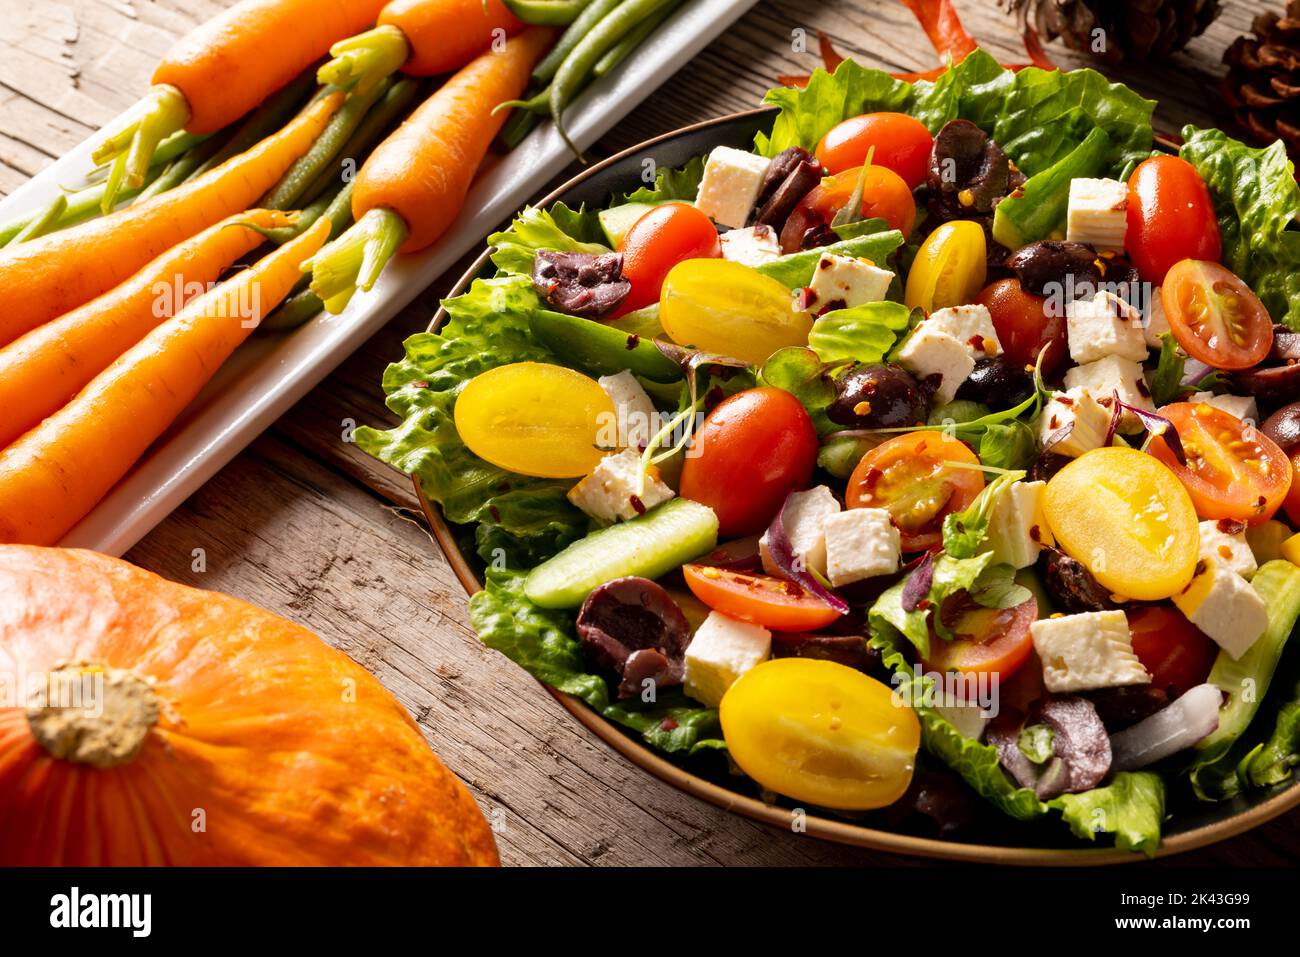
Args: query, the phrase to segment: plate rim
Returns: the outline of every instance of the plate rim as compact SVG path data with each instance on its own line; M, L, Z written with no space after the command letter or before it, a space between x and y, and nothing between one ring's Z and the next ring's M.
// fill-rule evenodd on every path
M1140 862L1152 859L1145 854L1112 848L1022 848L991 844L959 843L883 830L808 813L805 832L808 836L869 850L945 861L1026 866L1078 867ZM590 708L585 702L534 679L575 718L610 748L642 770L672 786L721 809L782 830L790 827L790 811L723 787L675 765ZM1162 858L1198 849L1235 837L1300 806L1300 779L1293 779L1290 786L1260 803L1222 820L1162 839L1153 857ZM760 114L776 111L770 107L758 107L705 120L649 138L577 173L532 205L549 206L606 168L668 140L718 126L751 120ZM469 598L484 588L457 542L440 506L428 501L417 478L410 477L420 506L439 546ZM491 248L483 250L449 290L448 298L461 294L489 263ZM447 317L441 305L428 325L428 332L436 332ZM1157 141L1166 148L1177 145L1174 138L1157 134Z

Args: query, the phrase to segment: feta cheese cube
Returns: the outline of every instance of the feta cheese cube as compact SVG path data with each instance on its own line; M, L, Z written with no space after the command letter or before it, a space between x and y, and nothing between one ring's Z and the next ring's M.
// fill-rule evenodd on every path
M1151 678L1133 650L1127 618L1123 611L1110 610L1049 618L1035 622L1030 626L1033 644L1042 662L1044 684L1049 692L1061 693L1149 683Z
M966 345L949 334L924 328L924 322L914 330L898 353L898 364L924 381L933 376L938 377L934 390L934 405L942 405L952 401L958 389L974 369L975 361Z
M965 344L975 360L994 357L1003 351L988 309L983 305L975 304L944 308L934 312L921 324L924 328L945 333Z
M611 399L616 411L615 429L609 430L603 422L598 439L602 447L616 446L620 448L644 449L661 427L661 418L654 404L639 381L631 371L625 370L617 374L599 378L598 383Z
M1143 332L1145 340L1149 348L1155 350L1160 350L1163 344L1162 340L1163 336L1171 331L1167 315L1164 309L1160 287L1156 287L1151 292L1144 324Z
M717 223L730 228L744 227L756 203L770 160L747 151L724 146L715 148L707 158L695 205Z
M792 493L786 505L783 518L786 535L790 542L795 555L805 566L824 576L827 570L826 540L823 525L826 518L840 512L841 506L827 486L821 485L808 490ZM770 556L768 537L765 532L760 541L760 556L765 570L770 574L778 576L784 575Z
M1112 414L1111 410L1098 403L1087 390L1077 388L1061 393L1056 393L1044 407L1038 421L1038 436L1040 446L1055 453L1071 457L1076 457L1104 445Z
M954 696L946 696L943 704L936 705L934 710L952 725L956 731L964 737L978 741L982 740L990 718L979 704L962 701Z
M1268 623L1267 609L1264 600L1245 579L1217 557L1211 556L1198 562L1197 574L1183 591L1172 596L1172 601L1192 623L1213 640L1234 659L1239 659L1266 630Z
M1209 391L1194 393L1186 399L1187 402L1196 403L1203 402L1228 413L1246 422L1253 424L1258 423L1258 407L1254 397L1246 396L1237 396L1229 394L1216 395Z
M901 553L900 533L893 524L888 510L873 508L853 508L827 516L823 521L827 575L833 586L837 587L872 577L894 573L898 570Z
M1128 189L1125 183L1111 179L1074 178L1070 185L1067 218L1067 240L1091 244L1096 250L1120 252L1124 249L1127 222L1126 212Z
M1070 368L1065 374L1064 383L1067 389L1084 389L1097 399L1098 403L1110 410L1113 394L1117 392L1121 401L1135 407L1154 411L1154 405L1140 364L1127 358L1111 355L1088 363ZM1139 431L1142 427L1140 420L1132 412L1124 411L1118 429L1123 432Z
M715 611L710 613L695 633L685 652L685 668L684 689L686 694L709 707L717 707L728 689L742 674L769 658L771 646L771 632L761 626L734 619Z
M1029 567L1035 563L1044 546L1055 544L1044 514L1043 495L1046 483L1041 481L1030 482L1016 481L1004 490L996 502L989 521L988 538L995 562L1008 564L1017 569Z
M753 267L759 266L778 258L781 254L777 232L770 225L757 225L740 229L732 229L720 235L722 258Z
M1218 561L1247 580L1253 577L1258 568L1256 559L1246 537L1244 525L1227 521L1208 520L1199 523L1200 542L1199 559Z
M1088 363L1114 354L1140 363L1147 358L1147 345L1143 335L1140 315L1127 303L1110 292L1103 291L1088 299L1072 301L1066 304L1067 335L1070 354L1076 363Z
M865 260L824 252L817 262L809 288L808 310L815 313L851 307L884 300L894 276L893 272L879 268Z
M652 468L646 477L644 488L638 496L638 485L641 466L641 454L632 448L604 457L591 473L571 489L567 496L571 503L599 522L609 524L622 520L629 520L674 497L674 491L659 479L657 470Z

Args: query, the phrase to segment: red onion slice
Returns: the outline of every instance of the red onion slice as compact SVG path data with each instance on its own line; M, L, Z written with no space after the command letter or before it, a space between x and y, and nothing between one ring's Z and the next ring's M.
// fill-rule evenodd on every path
M851 610L849 605L832 591L824 586L813 574L803 567L801 562L795 554L784 525L784 514L790 499L789 494L766 533L769 553L783 575L823 601L831 608L841 614L848 614Z
M1166 707L1140 722L1111 736L1114 771L1128 771L1143 768L1194 745L1218 728L1222 693L1218 687L1208 683L1193 687Z

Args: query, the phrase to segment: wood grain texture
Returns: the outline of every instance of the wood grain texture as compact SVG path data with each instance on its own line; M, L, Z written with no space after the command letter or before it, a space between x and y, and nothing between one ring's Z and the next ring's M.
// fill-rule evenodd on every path
M402 338L425 327L440 297L459 273L457 267L371 340L129 554L128 558L173 579L240 596L299 621L373 671L417 717L434 748L471 789L495 825L506 864L716 865L918 863L831 845L762 827L694 800L626 763L573 721L531 678L502 656L484 649L469 630L464 594L422 525L409 482L366 456L346 440L352 425L389 423L378 384L384 365L399 356ZM170 40L227 4L224 0L0 0L0 192L8 192L136 99ZM776 74L806 72L817 63L813 54L794 52L799 30L814 50L816 29L827 31L841 51L871 65L910 70L931 68L937 61L909 13L893 0L764 0L610 133L593 152L602 156L692 122L756 105ZM1268 3L1238 2L1186 52L1153 69L1119 68L1114 75L1162 102L1157 122L1174 131L1186 122L1214 123L1212 86L1221 49ZM1176 860L1207 865L1295 863L1300 855L1294 816L1222 845ZM970 30L1003 60L1025 59L1012 22L992 2L957 2ZM1053 46L1051 53L1065 66L1084 62Z

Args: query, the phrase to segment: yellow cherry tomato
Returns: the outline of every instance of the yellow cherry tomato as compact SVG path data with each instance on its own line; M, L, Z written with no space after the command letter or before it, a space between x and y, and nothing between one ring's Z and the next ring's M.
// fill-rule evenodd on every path
M1150 601L1165 599L1181 591L1192 579L1199 551L1198 517L1187 490L1172 471L1155 458L1136 449L1113 447L1090 451L1063 468L1048 483L1045 492L1045 514L1052 533L1065 552L1085 565L1101 585L1119 596Z
M602 435L617 436L617 414L610 398L595 380L567 368L543 363L525 362L496 367L472 379L458 396L454 408L455 425L462 440L474 454L503 469L534 477L567 478L587 475L609 450L599 447Z
M736 763L761 786L793 799L828 808L862 810L883 807L901 798L911 781L921 732L916 713L884 684L844 665L818 659L782 658L762 663L742 675L728 690L720 703L720 718L729 753Z
M987 244L982 226L970 221L952 221L939 227L933 231L919 249L908 276L905 291L905 304L910 308L921 308L928 313L948 307L973 303L985 284L987 272Z
M693 259L679 263L669 272L663 284L660 302L660 320L664 329L674 342L760 364L777 350L788 346L805 345L813 320L809 313L794 309L790 290L780 282L740 263L719 259Z

